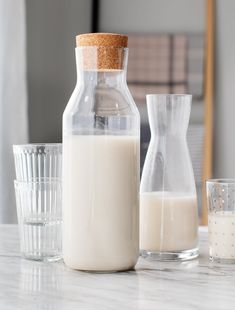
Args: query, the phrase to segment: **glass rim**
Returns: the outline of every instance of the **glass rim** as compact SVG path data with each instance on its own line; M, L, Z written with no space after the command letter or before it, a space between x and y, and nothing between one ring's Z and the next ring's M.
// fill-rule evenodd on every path
M18 148L28 147L39 146L50 146L48 147L55 146L59 146L61 145L62 147L62 143L28 143L24 144L13 144L13 148L17 147Z
M157 97L168 98L166 97L171 98L184 97L190 99L192 98L192 94L146 94L146 98L159 98Z
M50 178L47 177L43 178L39 180L32 180L34 179L27 181L14 180L14 184L18 186L19 185L37 185L44 184L42 185L47 184L62 184L62 180L59 178ZM35 178L38 179L40 178Z
M30 143L26 144L12 144L14 156L15 155L20 154L28 152L32 153L44 153L44 150L48 152L48 153L52 152L59 155L60 154L62 154L62 143ZM39 151L40 150L42 151Z
M235 186L235 178L220 178L216 179L210 179L206 180L206 184L225 184L223 185L230 184L234 184Z

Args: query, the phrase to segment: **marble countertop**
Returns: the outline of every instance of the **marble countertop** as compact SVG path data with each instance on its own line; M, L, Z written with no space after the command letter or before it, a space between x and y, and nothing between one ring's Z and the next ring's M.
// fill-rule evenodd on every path
M166 310L217 309L235 309L235 265L225 265L208 262L208 247L206 230L200 230L200 258L191 261L180 263L168 263L151 262L140 258L135 271L117 273L113 274L101 274L73 271L66 268L62 262L52 263L41 263L27 260L20 258L17 225L0 225L0 310L16 310L20 309L31 310L57 310L90 309L100 310L127 309Z

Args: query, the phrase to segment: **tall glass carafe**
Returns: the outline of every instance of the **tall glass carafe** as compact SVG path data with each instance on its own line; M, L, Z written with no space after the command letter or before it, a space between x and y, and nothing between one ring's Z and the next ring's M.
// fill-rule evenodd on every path
M186 135L189 119L191 107L191 95L147 95L147 102L148 114L151 132L151 138L143 169L140 191L140 248L143 256L149 256L161 260L184 260L193 258L198 256L198 220L197 201L194 176L186 139Z
M131 269L136 264L139 253L139 157L140 123L138 111L127 87L126 80L127 56L127 37L122 35L97 33L77 36L76 60L77 64L77 84L63 115L63 257L66 265L74 269L94 271L115 271Z

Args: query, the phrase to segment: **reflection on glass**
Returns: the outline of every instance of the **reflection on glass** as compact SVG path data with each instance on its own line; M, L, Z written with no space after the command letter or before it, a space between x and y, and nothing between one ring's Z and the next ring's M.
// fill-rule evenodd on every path
M47 310L51 310L58 309L58 301L60 299L55 297L61 295L61 278L58 271L61 265L57 264L43 264L39 262L33 262L25 260L22 260L21 264L20 283L20 290L25 302L29 299L35 298L35 304L34 309Z

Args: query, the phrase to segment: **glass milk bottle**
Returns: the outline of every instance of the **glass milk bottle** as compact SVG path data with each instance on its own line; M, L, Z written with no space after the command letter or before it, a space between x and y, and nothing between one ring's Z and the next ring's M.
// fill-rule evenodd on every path
M63 256L65 264L71 268L80 270L97 271L111 271L128 270L135 266L139 253L139 159L140 123L138 111L127 87L126 80L127 59L128 53L126 35L96 33L77 36L76 41L77 84L63 115Z
M193 258L198 256L198 220L197 201L193 171L186 140L186 134L189 120L191 105L191 95L147 95L147 102L148 114L151 132L151 138L143 169L140 191L140 248L142 256L146 257L150 256L156 259L163 260L184 260Z

